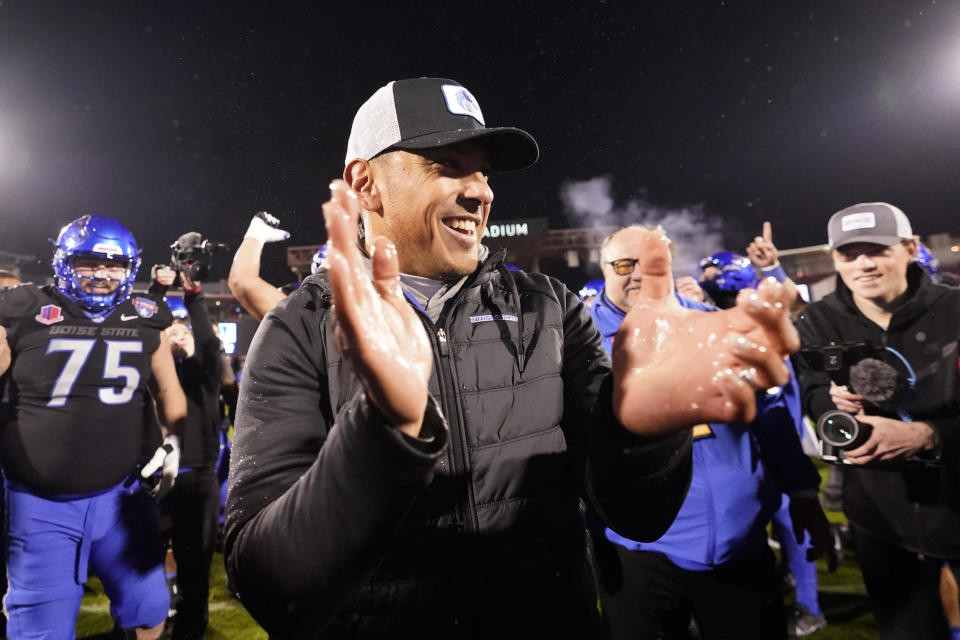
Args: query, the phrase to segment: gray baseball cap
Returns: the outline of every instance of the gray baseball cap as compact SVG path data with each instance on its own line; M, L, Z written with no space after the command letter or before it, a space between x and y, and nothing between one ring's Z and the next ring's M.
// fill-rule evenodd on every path
M467 140L475 140L484 147L493 171L505 171L523 169L535 163L539 155L537 143L528 132L510 127L487 128L478 102L471 93L457 81L440 78L416 78L391 82L376 91L359 109L354 119L347 147L345 164L356 158L368 160L387 150L398 149L413 151L444 146Z
M901 209L888 203L876 202L857 204L838 211L830 219L828 225L828 244L831 250L855 243L868 243L891 246L914 236L908 219Z

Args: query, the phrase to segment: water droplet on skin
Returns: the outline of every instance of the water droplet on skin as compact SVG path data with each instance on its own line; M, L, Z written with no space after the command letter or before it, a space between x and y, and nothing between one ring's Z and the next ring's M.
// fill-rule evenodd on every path
M699 409L699 405L695 402L690 404L690 408L694 410L698 410Z

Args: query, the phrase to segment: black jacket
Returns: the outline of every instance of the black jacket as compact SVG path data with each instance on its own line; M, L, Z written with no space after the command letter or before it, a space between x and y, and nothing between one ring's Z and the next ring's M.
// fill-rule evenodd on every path
M507 272L500 253L479 265L435 323L422 315L435 355L424 429L435 434L432 443L410 438L384 423L335 349L329 311L331 299L324 272L310 278L265 318L253 341L241 387L227 513L226 555L228 569L245 605L274 637L444 637L497 636L590 637L596 622L596 596L587 561L580 497L586 491L602 514L640 539L657 538L670 524L684 496L691 469L689 432L657 441L642 440L625 431L612 417L609 364L596 329L581 302L560 283L543 275Z
M189 358L176 361L177 374L187 400L187 417L184 432L180 464L182 468L201 469L213 469L219 455L221 417L219 406L222 366L220 340L213 330L206 306L206 297L201 293L184 295L184 302L190 317L196 352Z
M874 347L892 347L905 357L916 374L915 388L906 410L912 420L925 422L934 428L940 438L939 465L933 466L913 462L882 468L844 467L844 509L850 522L875 536L913 551L940 557L960 557L960 376L958 372L958 342L960 338L960 290L934 284L918 266L912 264L908 271L908 300L893 314L887 331L868 319L856 307L850 291L838 276L836 291L806 308L797 321L803 348L821 347L834 342L866 342ZM824 412L836 408L829 396L829 379L826 373L812 370L804 358L796 358L806 412L815 420Z

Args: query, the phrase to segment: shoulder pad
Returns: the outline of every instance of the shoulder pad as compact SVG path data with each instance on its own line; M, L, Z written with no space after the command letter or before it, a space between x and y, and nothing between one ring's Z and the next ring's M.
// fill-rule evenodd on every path
M23 283L0 289L0 322L6 323L6 320L36 314L38 306L42 305L50 299L39 286L33 283Z

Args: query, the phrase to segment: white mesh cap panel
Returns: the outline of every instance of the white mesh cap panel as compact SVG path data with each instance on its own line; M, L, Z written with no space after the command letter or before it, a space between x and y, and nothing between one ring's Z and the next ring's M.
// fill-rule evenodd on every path
M368 160L387 148L399 142L401 137L394 100L393 87L394 81L376 91L359 109L354 119L348 143L345 164L356 158Z
M889 205L893 212L896 223L897 231L897 235L901 238L909 238L913 236L912 227L905 213L899 208L893 205Z

